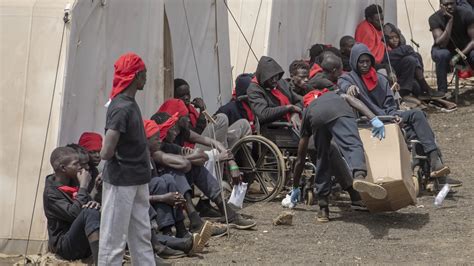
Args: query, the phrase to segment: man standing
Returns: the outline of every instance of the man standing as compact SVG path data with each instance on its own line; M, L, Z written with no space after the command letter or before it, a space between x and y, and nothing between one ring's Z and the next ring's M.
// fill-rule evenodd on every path
M151 230L148 212L150 207L149 200L149 191L148 184L151 178L150 159L142 117L139 107L135 100L135 96L138 90L143 90L146 80L146 71L145 64L139 56L133 53L128 53L121 56L114 65L115 70L112 90L106 118L104 146L100 153L102 159L106 161L103 173L103 202L99 254L99 265L121 265L126 244L129 248L133 265L155 265L155 258L151 244Z
M462 8L457 8L456 0L440 0L440 9L429 17L429 25L434 39L434 43L432 49L432 58L436 65L437 86L439 91L447 93L447 73L458 63L464 63L460 54L455 51L458 49L467 57L467 63L472 66L474 62L474 15L470 12Z

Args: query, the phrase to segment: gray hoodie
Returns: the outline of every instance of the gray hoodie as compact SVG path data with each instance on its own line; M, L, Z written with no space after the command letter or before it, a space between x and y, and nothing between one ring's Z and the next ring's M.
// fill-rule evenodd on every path
M351 50L350 60L350 64L352 68L352 71L344 74L338 79L338 85L342 91L346 92L351 85L355 85L360 89L360 93L358 97L376 116L387 115L394 115L399 114L398 107L388 81L387 77L377 72L378 80L378 84L372 91L368 91L359 73L358 74L357 61L361 55L366 54L370 56L373 67L375 64L375 59L365 44L356 43Z
M271 90L272 88L265 88L264 83L272 77L278 74L280 78L277 85L277 89L281 91L289 100L291 104L298 106L302 109L302 104L301 100L290 88L288 82L281 78L283 76L284 72L280 65L273 59L266 56L262 56L258 64L255 74L255 77L259 83L253 81L249 86L247 92L248 97L251 109L258 119L261 124L269 123L280 120L289 112L288 107L284 106L281 106L279 101L276 97L272 95Z

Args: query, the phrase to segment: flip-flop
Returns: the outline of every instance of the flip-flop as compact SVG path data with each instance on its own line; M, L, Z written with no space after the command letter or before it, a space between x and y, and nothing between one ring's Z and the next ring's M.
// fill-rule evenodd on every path
M431 172L430 177L433 178L437 178L445 176L449 174L450 172L450 168L448 166L444 166L444 167L438 170Z
M195 250L195 252L202 252L202 251L207 243L211 237L212 233L212 226L211 222L207 221L205 221L199 233L200 237L200 239Z

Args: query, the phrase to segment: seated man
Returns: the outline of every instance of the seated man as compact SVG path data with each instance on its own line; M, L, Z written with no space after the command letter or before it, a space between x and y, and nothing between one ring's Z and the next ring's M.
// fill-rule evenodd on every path
M150 196L150 219L155 230L159 230L161 234L152 233L152 243L155 250L160 257L167 258L171 257L175 258L185 254L191 255L196 252L201 252L208 240L212 230L211 226L203 226L201 231L191 236L187 230L184 223L184 216L181 208L185 203L186 199L178 192L177 183L181 177L181 182L187 182L183 176L179 175L176 177L168 173L164 173L157 167L155 161L151 160L153 167L152 174L152 178L149 184ZM162 140L160 137L160 128L153 120L144 120L145 133L147 138L151 157L160 150ZM164 156L163 160L167 161L168 166L173 163L169 161L171 156ZM176 237L172 237L172 227L176 228ZM161 244L170 248L163 248Z
M340 39L340 49L341 57L343 64L343 71L347 72L351 71L350 63L349 62L351 49L355 43L355 39L351 36L345 36Z
M457 8L455 0L440 0L440 10L429 17L429 25L434 39L434 43L431 52L432 58L436 65L437 86L439 92L446 93L448 88L447 79L447 74L457 63L461 63L467 66L469 65L473 66L474 62L474 15L462 8ZM461 57L456 51L458 48L468 59L463 61Z
M349 193L354 206L363 206L360 196L354 189L360 192L367 192L372 198L381 199L387 197L387 191L381 186L364 180L367 175L367 171L363 146L359 135L353 107L369 118L374 127L373 135L381 139L384 135L384 124L360 101L337 90L333 92L321 93L319 97L313 97L303 113L303 120L297 158L293 176L294 180L294 186L298 186L300 177L305 165L305 159L308 148L313 148L317 149L316 162L317 170L315 180L318 201L320 208L317 218L321 223L329 221L328 197L331 189L331 177L335 171L340 170L341 165L334 165L330 158L331 149L333 144L340 150L349 167L350 176L355 180L345 188ZM342 63L335 55L332 60L338 59L338 71L342 72ZM314 137L314 147L308 147L310 135ZM326 57L322 62L329 61Z
M217 114L214 118L215 123L207 123L205 115L206 110L206 106L202 98L195 98L191 103L190 89L188 83L182 79L175 79L174 84L174 98L182 100L184 102L191 125L191 130L201 135L213 138L215 137L219 142L223 143L226 148L232 147L235 142L241 138L252 133L248 122L244 120L239 120L231 124L229 122L227 117L222 114ZM165 101L158 111L159 112L167 112L172 115L168 110L170 104L176 105L176 103ZM202 145L197 145L201 149L208 150L209 148ZM181 117L186 112L180 110ZM201 111L198 113L196 109L197 108Z
M245 219L239 214L230 208L228 204L222 201L221 190L217 180L203 165L204 163L201 156L198 151L194 150L189 151L189 149L174 144L174 139L179 133L179 128L175 124L177 120L177 114L171 117L166 113L157 113L160 115L167 116L166 122L159 125L167 124L167 127L162 127L160 131L160 135L163 141L159 152L155 152L152 156L156 164L165 166L172 169L176 169L177 165L182 165L180 170L186 174L187 184L178 183L178 190L184 197L186 201L186 208L191 225L189 230L193 233L201 229L204 223L197 212L192 201L192 192L190 186L193 184L202 191L204 195L210 199L218 208L221 216L225 216L226 210L230 225L238 229L248 229L256 225L255 221ZM174 164L168 164L163 156L170 156L167 154L174 154ZM216 228L213 234L219 234ZM171 173L176 175L176 172ZM171 124L169 121L171 118Z
M416 97L420 97L420 100L433 98L439 98L444 96L444 93L433 91L424 78L423 62L420 54L416 53L411 46L404 44L401 40L402 35L398 28L393 25L388 23L384 28L384 34L386 35L388 54L388 59L386 56L383 62L386 63L390 62L395 71L400 88L400 95L403 97L412 94Z
M383 12L382 8L378 5L372 4L365 9L365 18L357 27L355 33L355 40L356 42L365 44L373 55L375 59L376 69L380 68L379 64L381 64L383 59L385 55L385 46L383 42L383 37L382 28L384 24L384 19Z
M305 61L301 60L294 60L290 65L289 69L290 75L289 83L290 89L298 95L302 97L308 93L311 89L311 88L307 86L309 75L309 66Z
M321 91L325 89L332 91L337 89L337 82L338 78L342 73L342 63L341 59L330 51L326 51L322 53L322 58L321 67L322 71L317 74L311 79L310 83L313 89L319 90Z
M260 126L276 121L282 121L291 122L295 128L299 129L301 120L300 122L299 114L301 113L302 107L301 99L297 97L295 93L290 90L288 82L282 79L284 72L280 65L270 57L262 56L259 61L255 75L248 89L249 102L252 110L259 120Z
M364 44L355 44L351 53L351 63L352 71L344 74L339 78L338 85L346 93L359 99L375 114L379 116L386 115L396 116L396 121L402 125L406 132L406 136L409 140L416 139L420 142L431 163L431 178L445 177L451 170L441 162L439 149L436 144L434 134L430 126L424 113L418 109L414 109L407 111L399 111L388 82L387 78L383 75L376 72L373 66L376 60Z
M239 75L236 79L235 84L235 97L228 103L220 107L217 111L215 115L220 114L225 114L229 121L229 125L232 125L238 121L242 119L247 120L253 132L255 132L255 117L253 113L248 104L247 95L247 90L250 84L253 74L244 73Z
M55 174L47 176L43 197L43 204L45 215L47 219L48 237L48 242L49 250L63 258L69 260L75 260L87 258L93 255L94 263L97 264L100 220L100 204L92 200L87 190L91 181L91 177L88 171L81 167L78 154L74 149L67 147L58 147L51 153L50 162Z

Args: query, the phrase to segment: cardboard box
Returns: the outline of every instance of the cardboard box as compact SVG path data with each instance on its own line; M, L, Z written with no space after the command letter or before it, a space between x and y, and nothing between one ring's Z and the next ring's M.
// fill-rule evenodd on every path
M366 193L361 193L361 197L368 208L370 212L374 212L395 211L405 207L416 203L416 197L415 186L411 166L411 156L399 126L395 124L385 124L385 139L381 140L371 137L371 129L360 129L359 132L365 149L367 166L368 173L367 180L381 185L386 189L388 194L386 198L382 200L375 199L371 197Z

